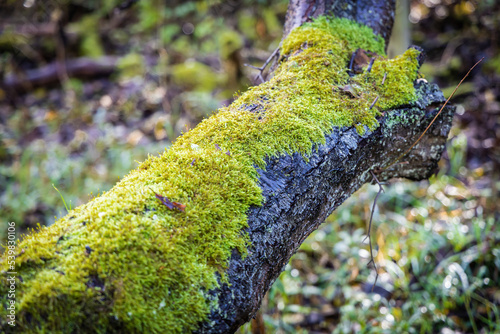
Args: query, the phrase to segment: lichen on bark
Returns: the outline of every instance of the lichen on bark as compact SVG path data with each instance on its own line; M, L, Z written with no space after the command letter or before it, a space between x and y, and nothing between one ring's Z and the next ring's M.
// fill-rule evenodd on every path
M359 133L378 127L377 117L383 110L410 102L415 96L413 83L417 75L418 51L412 48L392 61L385 58L383 40L366 27L345 19L322 18L293 30L283 43L281 63L271 80L242 94L236 101L182 136L162 156L150 157L109 191L70 212L51 226L26 236L20 244L16 264L19 275L17 314L21 330L37 332L69 332L78 331L109 332L110 328L131 332L183 332L195 330L199 322L205 320L218 301L210 298L207 292L228 281L225 271L234 248L244 257L250 244L245 230L249 208L262 205L263 198L256 167L265 168L266 158L299 152L305 159L317 145L325 142L325 136L340 127L355 126ZM358 49L370 50L378 55L371 70L352 77L346 71L352 52ZM155 193L186 205L185 211L170 210L155 197ZM5 304L5 285L1 285L1 302ZM7 264L4 257L1 264L5 280ZM355 90L355 94L345 92L347 84ZM378 96L377 104L370 106Z

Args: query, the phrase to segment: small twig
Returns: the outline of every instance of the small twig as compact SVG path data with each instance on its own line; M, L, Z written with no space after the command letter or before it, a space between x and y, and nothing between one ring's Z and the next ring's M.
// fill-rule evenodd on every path
M353 52L351 57L349 65L348 72L351 75L353 72L353 68L354 60L357 54L358 50L357 50Z
M385 171L389 171L397 165L404 165L409 164L409 161L400 161L402 162L398 162L393 165L386 168L375 167L374 172L376 174L380 174Z
M276 48L261 67L259 67L252 65L248 64L244 64L244 66L259 70L258 79L259 77L263 84L265 81L262 74L263 74L263 72L272 59L275 57L279 50L279 48Z
M367 68L367 73L369 73L371 71L373 64L375 60L375 58L371 58L369 64Z
M372 182L374 179L379 186L379 190L376 196L375 197L371 212L368 229L367 234L367 236L363 239L362 244L367 238L369 242L370 254L370 260L367 265L368 267L372 262L375 269L376 275L371 291L373 292L375 286L379 275L377 266L373 255L373 251L371 237L371 229L373 217L378 197L384 190L382 186L383 184L379 182L379 181L372 170L370 170L370 172L372 176Z
M387 77L387 73L384 73L384 74L381 84L382 86L384 84Z
M471 67L467 73L462 79L440 109L433 119L424 131L416 141L411 145L409 149L392 162L386 167L384 168L386 169L392 166L396 163L403 157L410 152L415 145L420 141L443 110L450 100L454 95L457 90L470 73L484 58L485 57L483 57Z
M243 65L254 69L261 70L261 67L259 67L249 64L245 64Z
M374 100L369 108L370 109L372 109L378 100L379 98L379 96L377 96Z
M68 212L72 210L71 205L71 201L68 209L68 207L63 196L60 191L56 188L54 184L52 184L53 188L58 192L60 196L67 211Z
M62 13L60 10L56 10L54 15L56 27L55 31L56 43L57 41L56 50L56 62L58 79L63 87L69 80L69 78L66 67L66 53L67 37L65 36L64 27L62 20Z

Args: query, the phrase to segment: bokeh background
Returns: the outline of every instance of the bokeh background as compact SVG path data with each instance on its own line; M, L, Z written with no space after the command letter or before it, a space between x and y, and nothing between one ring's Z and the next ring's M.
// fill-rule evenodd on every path
M231 101L235 93L259 82L258 72L244 64L261 65L279 44L287 5L286 0L210 0L200 1L116 0L108 1L60 0L0 1L0 239L5 240L7 222L16 221L20 235L40 225L49 225L68 210L109 189L148 155L162 153L177 136ZM242 327L239 333L500 333L500 178L500 56L499 52L500 4L493 0L400 0L397 6L397 22L388 56L394 56L413 44L423 47L428 57L420 71L428 81L438 83L447 98L469 68L481 58L485 58L453 97L457 113L440 169L430 180L419 182L392 180L378 200L373 229L379 278L372 294L375 271L369 264L368 244L362 243L377 187L366 185L331 215L325 224L308 238L270 290L256 319Z

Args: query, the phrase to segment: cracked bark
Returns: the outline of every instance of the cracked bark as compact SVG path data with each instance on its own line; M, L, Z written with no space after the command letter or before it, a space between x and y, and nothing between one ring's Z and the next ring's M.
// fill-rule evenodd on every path
M290 0L283 35L284 39L290 32L294 28L311 19L326 14L338 17L342 17L362 23L372 28L375 33L381 36L388 42L390 37L394 20L396 1L392 0L385 1L349 0Z
M265 294L304 240L345 200L371 178L370 170L390 163L411 146L433 119L444 99L436 85L422 83L416 86L420 97L418 101L398 109L387 111L378 129L360 136L353 127L337 129L326 138L326 143L315 149L308 162L299 154L282 156L278 159L268 159L266 170L259 170L265 203L262 207L255 207L250 210L248 231L252 244L248 257L242 260L237 251L233 253L228 274L231 286L225 285L211 293L218 301L219 309L212 312L208 322L201 324L200 333L231 333L255 315ZM450 129L455 107L446 107L419 143L403 159L408 164L398 164L380 174L382 180L395 177L404 177L413 180L420 180L430 177L436 169ZM406 118L412 116L407 124L393 123L402 116Z
M338 128L326 136L326 143L315 148L307 160L299 154L288 155L267 159L266 170L259 169L259 180L265 201L264 206L251 208L248 214L248 232L251 243L248 256L243 260L234 250L227 273L230 284L224 284L219 288L208 292L208 297L217 303L206 321L199 324L198 333L231 333L255 315L265 294L306 237L318 227L332 211L370 178L369 170L387 165L408 149L429 124L445 99L435 85L421 82L416 85L418 99L411 104L385 112L385 116L379 120L380 126L374 131L359 135L353 127ZM388 41L394 10L394 1L379 0L377 4L372 1L304 0L292 0L285 27L285 34L311 17L331 13L366 23ZM396 165L380 174L380 179L403 177L417 180L429 177L435 169L444 147L451 124L454 108L447 107L422 139L403 160L409 163ZM108 332L123 332L122 323L111 320ZM91 276L87 286L103 286L104 282L98 277Z
M247 230L251 240L249 255L243 260L235 250L230 262L228 273L230 285L224 284L220 288L210 292L211 298L216 299L219 308L210 314L209 320L200 324L198 333L231 333L254 316L260 306L263 297L302 243L339 205L371 178L370 170L390 164L414 143L432 120L445 100L437 86L423 81L415 84L419 99L408 105L387 111L379 121L381 125L374 131L359 135L353 127L338 128L326 137L326 143L317 147L307 161L299 154L287 155L267 160L266 170L258 170L265 203L262 207L251 207L248 218L249 226ZM309 19L328 13L352 19L370 26L387 41L392 27L395 5L394 1L341 1L291 0L284 31L285 36L293 29ZM450 129L455 107L447 106L422 139L402 160L406 164L397 164L379 174L379 180L400 177L416 180L428 178L435 172Z

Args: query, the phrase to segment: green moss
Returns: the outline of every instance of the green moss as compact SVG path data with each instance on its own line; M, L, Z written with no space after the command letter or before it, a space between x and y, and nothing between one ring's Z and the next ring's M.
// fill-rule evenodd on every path
M337 126L356 126L360 132L376 127L379 110L409 102L414 96L413 84L416 74L418 51L412 50L393 60L383 59L383 44L369 29L346 20L328 20L323 18L293 31L283 44L284 59L272 80L246 92L236 101L179 138L163 155L149 158L108 192L77 208L51 226L26 237L19 247L20 252L16 262L19 275L17 312L19 329L42 332L86 330L103 333L109 323L119 321L124 325L123 332L185 332L195 329L198 322L205 319L211 307L204 293L218 286L217 271L226 282L225 272L232 250L236 249L245 257L249 241L244 231L250 206L260 205L263 199L257 180L256 165L264 167L266 158L294 152L307 156L315 144L325 142L325 135ZM350 78L346 71L351 53L358 48L369 49L382 55L374 62L372 71ZM185 212L171 211L156 199L153 191L186 206ZM348 93L344 86L351 86L355 94ZM2 258L2 269L7 270L7 262ZM370 109L372 103L378 95L378 103ZM386 73L385 85L381 84Z

